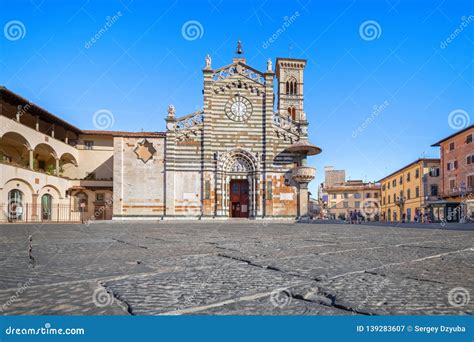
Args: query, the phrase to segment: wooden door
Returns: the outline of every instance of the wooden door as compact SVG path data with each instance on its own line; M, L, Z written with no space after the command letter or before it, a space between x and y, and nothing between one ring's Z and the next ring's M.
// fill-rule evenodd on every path
M249 184L247 180L232 180L230 184L230 209L231 217L242 217L246 218L249 217Z

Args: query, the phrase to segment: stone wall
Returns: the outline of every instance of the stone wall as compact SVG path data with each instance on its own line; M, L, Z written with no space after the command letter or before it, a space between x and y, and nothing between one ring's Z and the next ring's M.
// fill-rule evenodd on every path
M113 184L114 192L114 219L139 217L146 218L159 218L164 215L165 201L164 162L165 138L156 138L114 137L114 169L115 171ZM146 142L150 142L155 151L150 159L145 162L137 156L139 144Z

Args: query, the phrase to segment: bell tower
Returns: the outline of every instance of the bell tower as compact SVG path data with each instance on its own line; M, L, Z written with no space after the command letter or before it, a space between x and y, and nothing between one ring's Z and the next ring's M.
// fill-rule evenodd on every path
M284 58L277 58L276 65L276 75L278 83L278 113L284 117L288 117L297 122L306 122L306 117L303 106L304 100L304 85L303 76L306 60L302 59Z

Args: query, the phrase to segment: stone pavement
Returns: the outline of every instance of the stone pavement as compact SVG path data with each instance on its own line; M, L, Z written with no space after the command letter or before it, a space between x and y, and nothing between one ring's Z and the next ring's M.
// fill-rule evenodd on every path
M100 315L216 314L259 315L450 314L474 314L474 259L474 231L449 229L433 226L420 228L319 223L307 224L237 220L214 222L181 222L163 221L154 223L124 222L95 223L89 226L69 224L39 225L0 225L0 312L5 315L31 314ZM28 238L32 234L33 239L31 259L28 253Z

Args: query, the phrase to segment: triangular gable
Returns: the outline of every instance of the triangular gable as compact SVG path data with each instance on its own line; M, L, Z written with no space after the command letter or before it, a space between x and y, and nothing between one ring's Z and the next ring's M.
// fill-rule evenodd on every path
M213 81L218 81L226 79L233 76L233 75L238 74L243 76L261 85L265 85L265 77L263 73L253 68L252 68L241 62L237 62L223 67L218 69L213 73L212 78Z

